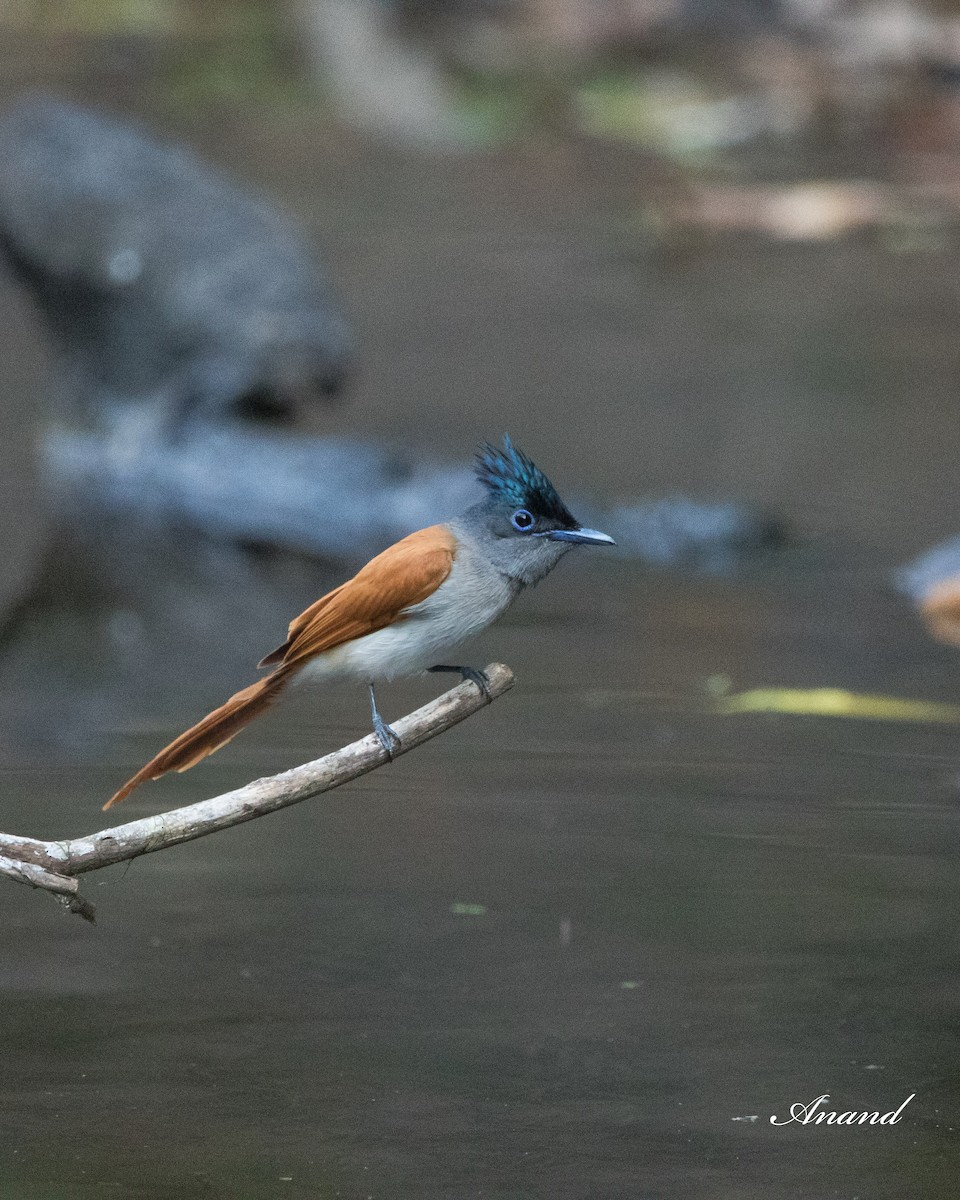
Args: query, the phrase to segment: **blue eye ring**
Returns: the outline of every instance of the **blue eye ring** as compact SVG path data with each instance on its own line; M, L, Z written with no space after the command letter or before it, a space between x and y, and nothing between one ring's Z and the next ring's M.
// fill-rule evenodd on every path
M522 508L515 511L511 518L511 523L517 531L523 533L530 532L533 528L535 521L533 515L527 510Z

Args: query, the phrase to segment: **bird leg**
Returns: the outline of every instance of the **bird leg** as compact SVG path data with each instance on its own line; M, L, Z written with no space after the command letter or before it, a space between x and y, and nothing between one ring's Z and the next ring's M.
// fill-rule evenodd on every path
M439 673L459 673L463 679L474 683L488 702L492 702L492 697L489 687L489 680L486 674L481 670L467 666L443 665L436 665L428 668L428 672Z
M382 748L391 762L394 757L394 750L400 748L401 740L393 728L384 721L379 712L376 704L374 686L369 684L373 728Z

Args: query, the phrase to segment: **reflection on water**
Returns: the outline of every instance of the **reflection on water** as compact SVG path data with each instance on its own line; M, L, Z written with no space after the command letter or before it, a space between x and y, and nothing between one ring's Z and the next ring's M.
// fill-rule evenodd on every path
M636 263L597 222L592 179L568 163L437 163L425 189L422 165L341 152L334 169L317 175L315 224L341 230L333 252L367 337L367 374L340 425L459 459L476 440L509 426L565 487L577 480L611 497L689 487L779 504L801 528L800 548L723 579L644 572L613 557L571 560L488 633L473 657L510 662L519 684L506 699L418 752L322 800L89 879L101 924L92 930L25 888L2 888L0 1197L23 1200L87 1197L332 1197L605 1200L614 1197L952 1197L956 1190L960 757L954 728L782 716L709 716L701 700L722 676L734 687L835 687L955 703L960 692L960 658L930 642L885 579L894 561L957 525L948 485L957 458L954 334L923 316L933 292L949 307L957 272L926 257L896 260L871 246L779 253L722 248L682 262ZM65 540L0 657L5 829L53 837L94 830L104 798L171 735L243 682L294 612L341 577L345 568L100 531ZM199 799L339 745L367 728L366 699L349 690L331 701L300 692L195 771L146 787L124 806L130 816ZM840 1108L890 1110L916 1092L902 1126L846 1130L771 1128L768 1117L826 1092ZM433 681L386 689L387 718L437 690ZM925 351L889 342L891 328L929 330ZM466 228L459 200L469 194L476 221Z

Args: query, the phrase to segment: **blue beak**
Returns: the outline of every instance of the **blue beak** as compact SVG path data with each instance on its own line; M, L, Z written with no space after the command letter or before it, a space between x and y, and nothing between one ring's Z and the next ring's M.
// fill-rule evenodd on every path
M616 545L615 540L608 535L596 530L584 528L569 530L562 529L549 531L544 535L550 540L561 541L587 545Z

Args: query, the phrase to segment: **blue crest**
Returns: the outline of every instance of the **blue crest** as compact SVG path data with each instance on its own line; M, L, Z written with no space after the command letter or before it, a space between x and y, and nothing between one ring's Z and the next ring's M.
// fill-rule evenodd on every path
M502 449L487 443L479 451L476 461L476 476L494 499L518 508L523 508L562 527L575 528L577 524L547 476L520 450L513 445L509 435L505 435Z

